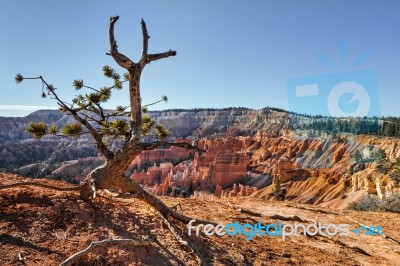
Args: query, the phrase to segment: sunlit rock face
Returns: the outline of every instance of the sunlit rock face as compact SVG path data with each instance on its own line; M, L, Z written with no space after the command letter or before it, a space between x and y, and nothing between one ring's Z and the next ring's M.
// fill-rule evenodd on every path
M196 145L208 152L199 154L192 151L174 147L167 149L144 152L131 162L125 174L157 195L187 197L209 192L217 197L239 197L248 196L274 199L274 179L279 178L286 199L311 204L322 204L329 207L346 207L355 194L368 193L383 198L400 191L399 179L395 173L396 166L394 160L400 156L400 140L373 136L347 136L345 141L338 141L329 136L313 131L290 131L292 118L288 113L275 111L268 109L253 110L241 108L229 108L220 110L207 109L197 110L180 110L149 112L156 122L166 126L171 132L170 141L185 141ZM0 118L0 168L4 171L13 171L28 176L42 176L76 181L83 178L86 173L103 162L88 136L77 139L47 137L40 140L34 140L24 130L29 123L42 121L60 126L74 121L71 117L56 111L38 111L24 118ZM374 154L379 148L385 150L388 161L379 165L373 161ZM365 162L356 163L352 156L357 149ZM156 135L146 136L146 141L154 141ZM294 117L299 121L304 118Z
M242 183L248 180L248 171L251 160L251 156L244 151L247 138L237 138L229 137L226 138L202 139L198 141L198 146L208 152L200 155L180 148L171 148L167 150L163 150L149 151L139 156L133 161L128 169L132 173L131 178L137 182L146 186L152 186L159 185L164 186L167 184L172 187L177 187L190 193L196 190L214 191L217 185L225 189L231 188L236 183ZM183 161L175 165L170 162L157 164L157 161L165 161L160 153L170 155ZM155 164L150 167L142 167L142 165L150 165ZM160 194L167 193L159 190Z
M174 165L170 163L163 163L132 174L132 178L150 189L159 195L180 196L200 195L196 192L214 193L215 197L236 197L249 196L274 199L274 188L273 179L277 177L281 180L281 187L285 192L285 198L294 201L311 204L322 204L329 207L339 206L343 208L347 207L356 194L362 191L383 198L400 191L399 180L393 177L393 172L395 168L394 162L378 164L372 160L373 150L380 148L384 149L391 158L397 157L397 151L392 150L399 140L389 140L382 142L380 138L360 136L343 143L321 139L302 139L292 138L288 135L276 137L261 132L253 136L241 137L221 137L201 139L197 142L199 147L208 151L204 154L194 154L193 158ZM351 156L354 150L361 150L365 163L355 163ZM156 156L147 156L147 158L159 158ZM385 173L382 167L387 169ZM151 151L155 153L160 151Z
M74 122L74 118L56 110L39 110L25 117L13 118L0 117L0 171L13 171L30 164L51 164L52 169L64 162L90 157L96 157L98 153L89 135L85 135L77 139L64 138L47 136L39 140L35 140L25 130L30 122L44 122L50 125L55 125L59 128L68 123ZM255 134L259 130L268 130L269 134L277 134L281 128L287 126L288 114L267 109L254 110L243 108L227 108L222 110L208 109L156 111L149 113L157 122L166 126L171 132L170 140L175 141L181 138L188 138L191 143L195 138L235 136ZM184 160L188 158L186 152L181 152L183 156L171 154L159 155L170 159L175 165L178 160ZM36 171L32 170L25 173L29 176L38 176L47 177L51 173L49 168L45 171ZM156 140L156 135L151 134L145 138L147 142ZM117 150L118 145L111 145L112 150Z

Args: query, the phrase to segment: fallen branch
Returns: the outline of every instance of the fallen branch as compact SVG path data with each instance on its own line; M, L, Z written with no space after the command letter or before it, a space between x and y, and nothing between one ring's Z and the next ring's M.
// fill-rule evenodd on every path
M260 222L255 219L249 216L244 217L236 216L232 216L234 217L229 217L235 220L236 221L242 221L246 222L246 220L249 220L256 224L256 223Z
M124 245L122 246L142 246L146 247L151 245L152 244L148 241L144 240L122 239L105 239L101 241L92 242L88 247L83 250L78 252L71 256L59 265L62 266L70 266L77 262L78 261L96 247L102 246L102 247L119 245L118 246Z
M348 245L340 240L333 239L334 242L337 243L342 246L345 247L349 248L362 254L367 256L371 256L370 254L363 249L357 246L354 246Z
M206 220L195 218L181 214L172 210L170 210L171 216L175 219L184 223L187 224L192 220L196 220L191 224L195 225L202 224L211 224L215 226L219 225L218 224L214 222Z
M231 205L229 201L227 204L228 206L236 211L243 213L248 214L252 216L261 217L263 216L263 214L252 211L248 209L246 209L236 206Z
M289 207L293 208L306 210L309 211L316 212L324 214L327 214L338 215L337 213L323 210L321 209L311 208L300 206L295 206L290 204L286 204L285 207Z
M317 224L314 220L305 219L295 215L289 216L284 216L275 214L270 216L259 213L246 209L244 209L240 207L232 205L228 202L228 206L233 209L242 213L248 214L259 217L263 217L285 221L290 221L305 222L310 223ZM318 235L322 237L330 240L340 245L351 249L362 254L367 256L371 256L370 254L361 248L356 246L351 246L339 240L334 239L325 235L319 234L318 232ZM383 235L385 237L397 243L400 243L396 240L390 237ZM365 225L363 225L351 219L351 218L347 216L345 217L362 226L364 226ZM369 228L365 226L368 230Z
M236 206L232 205L228 202L227 206L228 205L231 208L237 211L242 213L247 214L258 217L263 217L271 219L275 219L285 221L295 221L299 222L316 223L315 221L307 219L305 219L295 215L288 216L284 216L276 214L272 215L265 215L261 213L255 212L251 210Z
M181 211L181 213L183 213L183 209L181 204L179 203L178 203L175 205L170 207L170 209L175 210L173 211L177 211L178 207L178 205Z
M326 235L322 235L318 233L317 235L320 237L330 241L335 244L337 244L341 246L352 250L367 256L372 256L368 252L361 248L357 246L353 245L346 244L346 243L340 240L330 236Z
M191 220L195 220L192 225L203 224L211 224L215 226L219 224L212 221L205 220L188 216L173 210L174 205L172 208L166 207L167 208L169 213L168 217L172 217L177 220L184 223L184 224L188 224ZM110 200L114 200L116 199L122 203L124 199L125 200L137 199L146 201L147 203L145 194L124 194L124 195L113 193L107 190L97 190L99 191L103 191L99 193L102 197ZM150 204L151 207L159 211L153 204ZM107 197L111 195L112 198ZM104 191L106 193L101 193ZM107 194L107 196L106 195L102 194ZM164 204L161 200L160 201ZM149 195L151 194L146 194Z
M70 187L61 187L43 184L42 183L30 182L17 182L19 183L15 183L3 185L0 186L0 189L4 189L17 187L26 186L32 186L44 188L51 189L59 191L78 191L79 189L79 187L78 186Z
M173 226L171 224L161 213L157 212L156 212L157 214L162 220L168 228L178 242L182 245L189 249L191 253L193 253L196 258L197 262L198 260L199 265L202 265L202 261L198 254L195 251L190 245L187 241L183 240L175 230Z
M18 260L25 265L26 258L25 257L22 252L19 252L18 255Z
M264 216L271 219L275 219L285 221L294 221L306 223L312 223L316 224L316 222L312 220L308 219L305 219L300 217L296 215L287 216L277 215L279 214L275 214L270 216Z
M400 241L382 233L378 234L389 240L395 243L400 244ZM367 226L354 220L348 216L345 216L347 219L359 225L360 226L362 226L369 230L371 230L370 227ZM374 231L373 229L372 231Z

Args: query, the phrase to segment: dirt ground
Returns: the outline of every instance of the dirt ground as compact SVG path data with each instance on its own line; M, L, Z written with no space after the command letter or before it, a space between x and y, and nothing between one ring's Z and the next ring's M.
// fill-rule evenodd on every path
M148 241L152 244L148 247L121 246L106 248L98 247L79 261L79 265L198 265L196 257L178 242L153 209L140 200L104 197L98 197L95 202L88 203L81 200L77 192L62 192L50 189L31 186L14 188L0 189L0 265L57 265L73 254L87 247L91 242L111 238L128 238ZM205 236L204 234L188 236L187 226L178 222L173 222L174 227L183 239L189 242L199 255L204 265L400 265L400 244L382 236L360 235L351 234L347 236L290 236L284 240L279 236L257 236L247 242L244 236ZM254 224L259 221L264 224L277 223L281 220L266 218L271 215L296 216L324 224L349 224L350 229L359 227L354 221L370 226L382 226L384 234L400 241L400 215L395 213L342 211L325 209L289 202L268 201L251 198L232 198L219 200L211 197L198 199L162 198L170 207L180 202L184 214L225 224L236 222ZM68 187L69 184L51 180L22 178L14 175L0 174L0 185L23 181L33 181L53 185ZM240 212L229 207L228 202L233 205L266 215L262 217L258 217ZM294 223L294 221L280 221L284 223Z

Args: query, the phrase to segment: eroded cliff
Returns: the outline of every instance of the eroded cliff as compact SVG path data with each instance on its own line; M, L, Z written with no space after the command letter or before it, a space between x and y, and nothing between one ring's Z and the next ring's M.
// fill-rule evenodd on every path
M177 110L149 112L156 121L166 126L171 132L170 141L185 141L192 142L208 152L201 154L177 148L165 149L145 152L132 161L127 169L126 174L158 195L187 196L197 195L201 192L213 193L218 197L249 196L264 198L274 198L274 179L279 178L285 198L303 203L320 204L337 208L346 208L350 202L367 193L383 198L392 193L399 192L400 167L394 160L400 156L400 139L344 134L334 136L314 130L291 130L292 114L269 109L252 110L243 108L228 108L221 110L208 109L198 110ZM42 121L60 126L67 122L71 122L71 118L56 111L38 111L25 118L0 118L0 167L29 176L48 176L75 181L102 162L88 137L73 140L64 138L60 140L50 137L36 142L23 130L30 121ZM379 149L383 149L388 157L382 162L376 164L374 155ZM357 150L361 158L355 160L354 155ZM297 122L307 118L295 116ZM151 141L154 136L150 135L146 140ZM88 157L93 159L81 160Z

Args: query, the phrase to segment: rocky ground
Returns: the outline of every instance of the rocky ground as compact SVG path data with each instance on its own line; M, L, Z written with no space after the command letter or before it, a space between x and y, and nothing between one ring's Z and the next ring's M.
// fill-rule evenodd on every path
M144 247L119 246L107 248L98 247L80 260L78 265L198 265L196 257L176 240L171 232L163 224L162 220L148 205L137 199L112 199L106 194L97 198L95 202L89 204L81 200L76 191L62 192L40 187L27 186L15 188L0 189L0 265L57 265L73 254L87 247L91 242L111 238L127 238L150 242L150 246ZM284 242L280 237L257 237L247 242L244 236L209 236L187 236L187 226L174 221L175 229L183 239L189 241L205 265L398 265L400 258L400 244L381 236L351 235L347 237L326 237L319 235L312 237L307 236L287 237ZM266 217L277 214L287 217L295 215L309 221L338 224L345 223L351 228L357 228L355 221L369 226L378 225L382 227L385 234L394 239L400 240L400 215L393 213L369 212L360 212L344 210L336 211L298 203L270 201L246 197L239 197L232 199L217 199L213 196L205 195L196 199L162 198L170 206L180 203L185 214L226 224L233 222L254 224L259 221L265 224L281 221ZM69 188L70 184L52 180L29 179L7 174L0 174L0 185L23 181L32 181ZM259 217L241 212L228 206L229 204L264 215ZM283 223L294 223L294 221L283 221Z

